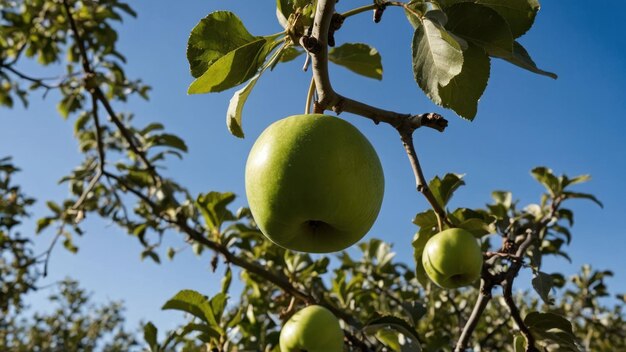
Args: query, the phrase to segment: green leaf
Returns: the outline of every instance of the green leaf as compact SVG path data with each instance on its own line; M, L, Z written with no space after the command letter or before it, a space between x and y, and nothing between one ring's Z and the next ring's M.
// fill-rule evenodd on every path
M227 111L227 126L230 133L235 136L240 138L244 138L244 135L242 127L242 114L244 105L261 75L257 74L241 89L235 92L230 101Z
M392 316L381 316L368 321L363 329L366 333L375 333L380 330L385 329L391 329L403 334L405 337L410 338L413 342L418 343L419 339L416 331L414 327L410 326L405 320L398 317ZM421 348L418 349L413 351L421 351ZM417 346L419 347L419 343Z
M419 0L411 0L404 9L405 14L409 22L414 30L421 26L421 20L420 20L423 15L422 6L423 2Z
M560 193L562 189L561 185L557 177L553 173L551 169L544 167L537 167L531 170L531 175L545 187L549 191L552 196L554 196Z
M184 152L189 151L184 141L179 137L175 135L171 134L163 134L156 136L150 141L155 145L160 146L166 146L180 150Z
M207 228L213 232L219 232L222 224L226 221L230 221L235 219L234 215L226 207L235 199L235 195L230 192L225 193L213 192L209 193L199 195L196 203L205 220Z
M532 281L532 285L535 290L539 295L544 302L548 305L554 304L554 300L550 297L550 293L552 289L553 285L553 280L552 276L540 271L534 273Z
M160 259L157 253L150 249L147 249L142 252L140 256L141 260L143 260L147 257L148 257L154 261L155 263L160 264Z
M427 287L429 280L422 263L422 257L425 246L427 242L433 234L431 234L424 232L420 231L415 234L412 244L414 249L415 271L416 277L418 281L422 287Z
M562 176L563 178L563 182L562 180L563 186L564 188L573 185L590 181L591 179L591 175L585 174L584 175L580 175L570 179L566 176Z
M46 218L42 218L38 219L36 229L36 233L38 234L40 233L46 228L54 221L55 221L55 218L51 217L44 217Z
M598 200L594 195L585 193L573 192L563 192L562 194L565 198L570 199L574 198L583 199L587 199L592 201L602 208L603 208L603 203Z
M507 191L493 191L491 195L492 195L492 198L496 204L500 204L504 206L504 207L508 209L511 207L512 203L512 193Z
M411 302L404 301L402 304L403 309L406 311L411 319L411 325L416 325L419 320L426 315L427 309L424 305L420 303L415 301Z
M285 63L291 61L295 59L304 53L304 51L303 51L291 46L289 46L282 50L279 58L279 62Z
M148 345L150 349L151 352L156 352L159 350L159 346L157 340L157 335L158 331L154 324L152 322L148 322L144 327L144 339Z
M215 317L209 300L204 295L192 290L182 290L164 304L162 308L164 310L177 310L185 312L205 322L210 326L216 329L221 333L223 333Z
M433 210L427 210L427 211L420 213L417 214L414 218L412 222L421 228L429 228L437 226L437 220L436 215Z
M58 215L62 213L63 210L62 209L59 205L52 201L47 201L46 204L51 211Z
M375 338L388 347L393 351L398 352L418 352L422 351L421 346L418 341L411 339L407 339L404 334L395 330L391 328L381 328L375 332Z
M76 109L76 95L72 94L68 95L65 95L61 101L57 104L57 110L61 116L65 119L67 119L70 113Z
M516 40L513 44L513 51L509 53L503 53L502 52L503 56L499 56L500 58L529 71L538 74L543 75L555 79L559 77L554 73L550 72L539 69L535 63L530 56L526 49L519 43Z
M291 0L276 0L276 15L279 22L283 28L288 29L289 20L290 15L294 12L294 8Z
M575 352L579 351L574 334L573 333L571 324L568 320L561 316L553 313L547 313L531 312L524 318L524 322L534 336L538 340L545 340L559 345L558 351Z
M173 260L176 254L176 250L174 248L170 247L168 247L167 252L167 257L170 261Z
M286 51L290 47L283 46L280 50L275 53L267 64L241 89L234 93L233 97L231 98L227 112L227 126L230 133L239 138L244 138L244 135L242 127L242 116L243 108L252 90L260 77L268 67L273 67L279 60L282 56L282 53Z
M465 208L458 208L449 216L455 227L464 229L470 232L478 238L482 237L484 235L494 233L496 232L496 228L495 224L496 220L494 216L472 210Z
M526 340L523 336L519 335L516 335L514 339L514 352L525 352L526 350Z
M201 332L209 335L214 338L219 339L220 333L206 324L200 324L191 322L184 326L179 331L178 336L183 337L187 335L192 332Z
M329 52L329 60L338 65L343 66L356 73L373 79L381 80L383 71L382 66L381 57L376 49L366 44L358 43L346 43L338 47L332 48Z
M74 127L74 133L76 134L81 130L82 130L85 125L89 120L91 117L91 115L87 113L83 112L78 117L75 122Z
M232 271L229 265L228 267L227 265L225 273L221 280L221 292L226 294L229 290L232 280Z
M222 292L220 292L211 298L210 302L212 310L214 316L217 321L220 321L226 307L226 304L228 299L228 295Z
M196 78L201 76L214 62L228 53L257 39L249 33L241 21L234 13L225 11L218 11L210 14L203 19L192 29L187 46L187 58L189 62L192 76Z
M431 192L439 204L444 208L446 207L449 201L452 197L455 191L461 186L465 184L461 177L465 176L461 174L455 174L447 173L442 180L436 175L429 183L429 188Z
M164 129L164 125L160 123L150 123L150 124L143 128L140 132L140 134L145 136L146 135L151 132L155 131L162 130Z
M374 337L382 343L387 346L393 351L397 352L402 350L402 346L399 340L400 337L398 332L394 330L387 328L382 328L374 332Z
M453 78L461 73L463 64L463 55L460 44L440 25L427 18L422 18L422 25L415 30L412 42L412 57L414 78L417 83L430 99L437 104L441 105L442 101L439 92L440 87L448 85Z
M513 51L513 38L507 22L494 10L489 7L469 2L465 2L454 5L447 10L448 20L446 25L446 29L476 45L484 49L491 56L497 55L502 56Z
M210 65L204 74L198 78L189 86L188 94L199 94L213 92L219 92L236 86L252 78L263 64L268 54L279 44L267 38L260 38L236 49L223 56Z
M415 29L421 25L421 18L426 17L434 22L444 26L447 22L447 16L437 2L418 0L412 0L405 6L405 14L410 23L413 27Z
M153 179L151 171L147 170L129 170L128 174L127 175L127 179L133 183L142 187L145 187L153 184Z
M443 107L452 109L460 116L471 121L476 117L478 102L483 93L487 85L490 74L490 59L483 49L475 45L470 44L463 52L463 65L461 73L451 79L447 85L439 88L439 92Z
M419 230L415 235L413 239L412 244L414 251L414 258L416 267L415 269L416 277L422 286L426 287L429 281L422 264L422 256L425 245L430 238L438 232L438 224L436 215L432 209L425 212L417 214L412 222L421 228Z
M536 15L540 8L540 3L536 0L476 0L477 3L490 7L496 11L505 19L509 26L513 38L518 38L527 32L533 25Z
M564 317L560 315L553 313L548 312L544 313L538 312L529 312L524 319L524 323L526 324L528 328L538 330L542 330L546 331L552 329L557 329L562 331L573 336L573 332L571 322Z
M76 254L78 251L78 247L76 247L71 239L72 238L68 238L63 241L63 245L65 249L74 254Z

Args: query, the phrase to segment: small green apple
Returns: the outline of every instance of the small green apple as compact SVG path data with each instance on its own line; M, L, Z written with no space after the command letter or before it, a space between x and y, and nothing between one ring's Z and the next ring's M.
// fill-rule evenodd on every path
M304 252L325 253L343 250L360 240L371 228L381 207L384 189L384 178L381 163L372 145L353 125L339 118L320 114L291 116L273 123L259 137L252 148L246 164L245 179L246 194L252 214L262 233L275 243L285 248Z
M477 242L476 238L469 232L465 230L457 228L452 228L441 232L430 238L426 244L422 256L422 264L428 276L434 283L443 288L451 289L469 285L476 281L480 276L483 262L483 258L481 249Z
M279 340L281 352L299 352L303 351L312 352L343 352L343 340L344 336L338 320L329 310L321 306L315 305L311 305L297 312L286 322L281 331Z

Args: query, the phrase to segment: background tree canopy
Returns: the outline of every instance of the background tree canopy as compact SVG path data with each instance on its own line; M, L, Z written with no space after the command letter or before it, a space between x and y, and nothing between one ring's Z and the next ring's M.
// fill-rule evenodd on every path
M605 12L603 26L587 22L587 11L571 4L549 4L540 12L535 0L516 0L506 9L499 0L339 3L331 23L330 76L335 92L318 81L315 109L339 111L369 137L381 156L388 186L379 220L363 242L344 252L320 256L288 251L268 242L257 228L243 197L243 166L252 142L270 122L302 111L312 75L301 70L307 50L311 51L314 74L325 54L310 27L316 6L332 9L327 2L277 0L276 4L188 4L174 7L165 1L129 5L115 0L83 1L64 0L0 1L0 99L3 132L0 147L0 350L16 351L243 350L276 351L281 324L296 310L310 303L326 305L341 320L348 350L439 351L468 347L474 350L626 351L624 308L623 227L618 177L625 168L619 116L626 111L620 92L624 83L624 38L616 34L626 9L616 1ZM480 284L457 290L443 290L429 282L420 263L424 243L443 227L462 227L481 239L487 262ZM414 143L427 178L426 199L415 192L414 175L398 140L413 141L414 120L445 133L416 129ZM90 290L99 302L124 298L128 303L94 303ZM86 290L75 281L61 279L69 275L86 283ZM589 171L601 180L587 185ZM186 93L224 93L189 97ZM357 99L372 106L364 107L348 99ZM125 326L125 311L133 318ZM478 318L470 313L480 307Z

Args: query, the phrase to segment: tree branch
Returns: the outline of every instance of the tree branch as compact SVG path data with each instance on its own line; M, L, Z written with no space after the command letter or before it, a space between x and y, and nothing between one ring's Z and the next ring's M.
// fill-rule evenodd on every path
M506 304L510 312L512 317L525 339L527 343L526 352L540 352L535 346L535 340L532 334L528 328L525 324L516 305L512 296L513 279L506 279L503 284L504 291L503 296Z
M95 80L96 74L91 66L87 51L79 32L78 27L74 19L68 0L63 0L63 4L66 11L71 30L80 53L82 66L85 74L86 85L93 97L102 103L109 116L109 118L116 126L128 144L131 150L145 165L151 172L154 182L158 184L160 180L156 172L154 167L148 159L144 152L137 147L135 139L128 129L124 125L118 117L108 100Z
M492 291L494 284L489 279L481 278L479 294L471 314L464 327L454 350L456 352L464 352L471 336L478 323L479 320L492 297ZM487 269L483 266L483 272Z
M107 171L103 171L105 176L114 180L124 188L139 198L152 208L152 209L162 221L175 225L190 238L195 241L220 254L226 261L262 278L272 283L285 292L308 304L318 304L326 307L337 316L353 327L358 330L362 325L349 314L339 309L327 301L319 301L309 294L298 289L290 282L288 278L271 271L257 263L238 256L232 252L224 245L209 239L197 230L189 226L185 218L172 219L161 213L157 205L149 197L137 190L131 187L120 177Z
M443 131L447 125L447 121L439 115L435 114L412 115L399 113L378 108L343 96L335 92L331 83L328 68L328 41L329 31L335 9L335 0L319 0L317 6L312 32L310 37L302 42L309 43L303 46L309 53L311 57L312 68L318 99L315 103L315 113L322 113L327 110L332 110L337 113L345 111L371 119L376 123L385 122L396 128L408 122L414 129L424 126ZM423 119L428 116L432 118ZM370 9L366 6L365 10Z
M490 294L492 288L497 285L503 286L503 297L514 321L527 341L527 352L539 352L535 345L535 340L527 326L524 323L519 311L513 299L512 290L514 280L523 266L524 263L523 258L526 252L536 238L536 234L543 230L550 222L558 210L562 200L559 196L552 200L549 213L547 214L539 221L534 230L528 229L523 241L519 245L514 255L509 254L505 244L500 251L501 255L491 252L487 253L489 258L484 262L481 277L481 293L475 305L472 315L468 321L455 348L455 352L463 352L486 304L483 297L483 288L488 289ZM496 258L502 258L500 257L508 258L512 263L507 271L493 275L488 271L488 267L492 266Z
M104 171L105 159L105 152L103 143L102 132L99 120L98 111L98 106L96 97L92 93L92 115L94 120L96 139L98 155L99 160L98 167L95 174L91 180L88 185L83 191L79 198L72 207L72 209L77 210L81 207L88 195L93 189L99 181L102 176Z

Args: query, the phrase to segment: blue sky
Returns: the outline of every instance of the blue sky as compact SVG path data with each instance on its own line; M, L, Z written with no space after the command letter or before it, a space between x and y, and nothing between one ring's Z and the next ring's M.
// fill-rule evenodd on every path
M626 292L626 229L623 176L626 171L626 38L622 32L626 17L626 1L610 0L592 11L583 1L545 1L533 29L521 40L540 67L558 73L558 81L529 73L501 61L493 60L490 83L480 103L477 119L471 123L433 105L421 92L412 78L410 55L411 28L398 8L389 8L380 24L372 24L370 13L349 19L336 36L337 42L367 42L382 53L384 73L382 82L356 76L341 67L330 67L334 87L342 93L377 106L403 112L441 112L451 123L444 134L422 129L416 133L416 144L427 178L452 172L465 174L467 186L458 191L450 207L479 207L490 201L491 190L511 190L521 204L538 201L542 188L528 174L534 166L547 166L567 175L592 174L592 181L577 188L582 191L596 194L605 206L603 210L589 202L573 200L569 205L576 213L573 242L569 248L573 264L562 259L546 261L544 271L572 274L584 263L616 272L608 284L612 292ZM243 174L247 154L255 138L274 120L302 112L310 75L302 72L300 59L263 75L245 107L243 127L247 137L243 141L228 134L224 116L233 90L221 94L188 96L185 91L191 81L184 50L190 29L205 15L220 8L237 12L252 34L263 35L280 31L272 1L197 1L173 6L171 1L130 2L140 15L119 26L120 50L128 58L127 75L141 78L153 87L150 103L134 100L116 109L135 113L138 123L160 122L186 140L190 149L183 161L171 160L165 173L188 186L191 192L232 191L239 195L235 205L245 205ZM218 290L222 267L214 274L209 269L210 256L195 257L190 249L159 266L149 261L140 262L138 241L109 224L93 217L86 220L87 234L76 241L81 250L75 256L58 247L50 262L50 276L40 282L42 286L68 276L76 279L99 300L125 300L130 328L142 319L154 321L160 329L173 328L183 319L178 313L159 311L162 304L179 290L187 287L210 295ZM28 194L40 200L33 210L34 218L26 223L21 232L31 235L36 217L45 215L45 199L59 200L67 195L67 188L56 182L82 160L72 133L72 121L64 121L56 114L54 95L45 100L33 99L30 109L0 110L0 156L10 155L23 170L16 179ZM416 229L410 219L428 207L427 203L414 189L414 178L396 132L387 126L375 126L367 119L347 114L343 116L364 132L380 154L387 182L382 212L367 238L378 237L393 243L401 261L412 261L410 242ZM45 291L28 297L34 310L46 309ZM54 233L48 231L35 238L39 250L46 248ZM182 246L182 238L173 233L166 238L166 245ZM342 1L337 6L343 11L368 2Z

